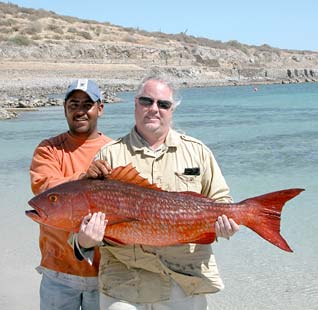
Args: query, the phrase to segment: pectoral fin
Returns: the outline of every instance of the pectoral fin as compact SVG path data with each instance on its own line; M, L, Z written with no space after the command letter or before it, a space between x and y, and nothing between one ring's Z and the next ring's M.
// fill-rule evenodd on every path
M205 244L210 244L214 242L216 238L216 234L213 232L209 233L206 233L201 235L197 238L190 241L185 242L183 243L188 243Z

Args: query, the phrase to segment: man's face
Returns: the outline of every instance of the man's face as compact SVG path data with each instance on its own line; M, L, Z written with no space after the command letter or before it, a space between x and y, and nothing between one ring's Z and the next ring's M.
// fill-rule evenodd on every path
M173 102L172 94L172 90L166 85L159 81L155 80L148 80L144 86L142 93L138 95L135 99L135 114L136 126L137 130L144 138L150 135L166 135L169 130L173 114L173 105L167 108L168 105L161 105L161 103ZM154 102L150 105L142 105L144 99Z
M97 127L97 123L98 117L102 115L103 109L103 104L94 103L88 95L84 91L78 90L74 90L64 104L64 109L66 118L69 126L69 130L72 135L88 139L95 138L98 136Z

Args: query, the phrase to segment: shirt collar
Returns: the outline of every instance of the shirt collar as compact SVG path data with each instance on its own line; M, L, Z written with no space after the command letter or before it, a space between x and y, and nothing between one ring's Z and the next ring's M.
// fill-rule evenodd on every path
M139 135L134 127L131 131L130 137L131 141L131 145L134 152L140 151L144 151L146 149L150 149L148 143L144 138ZM164 145L167 149L172 148L176 148L180 142L180 135L175 131L171 129L170 129L166 138Z

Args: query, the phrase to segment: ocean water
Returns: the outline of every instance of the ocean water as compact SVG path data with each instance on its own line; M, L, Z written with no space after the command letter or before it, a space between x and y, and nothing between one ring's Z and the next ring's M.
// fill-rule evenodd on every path
M220 272L225 283L225 291L208 296L211 309L318 309L318 243L317 238L318 216L317 196L318 186L318 83L291 85L260 85L257 92L252 86L199 88L182 90L182 102L175 112L174 123L175 128L201 140L211 148L221 167L235 201L277 190L295 187L304 188L305 192L286 204L282 214L281 233L295 252L287 253L270 244L244 226L230 241L222 240L213 245ZM33 268L39 263L38 238L38 226L24 215L24 210L28 209L27 201L31 198L28 170L34 148L43 139L57 134L68 129L61 106L21 114L18 119L0 122L0 187L2 218L0 229L3 253L0 257L1 278L0 309L38 309L38 290L40 277ZM99 129L115 139L123 135L133 126L133 93L122 93L123 103L106 105Z

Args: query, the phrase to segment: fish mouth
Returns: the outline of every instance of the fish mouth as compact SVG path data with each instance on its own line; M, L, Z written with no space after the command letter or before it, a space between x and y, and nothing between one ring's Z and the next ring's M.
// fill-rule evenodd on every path
M48 217L46 213L41 209L34 205L32 199L30 202L29 200L29 205L34 209L32 210L27 210L26 209L25 214L33 220L37 222L44 222L47 218Z

